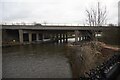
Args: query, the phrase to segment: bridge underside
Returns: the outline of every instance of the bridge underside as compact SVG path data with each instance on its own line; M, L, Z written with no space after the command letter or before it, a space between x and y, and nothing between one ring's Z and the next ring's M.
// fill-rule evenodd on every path
M67 42L69 37L71 37L71 35L74 35L75 41L76 42L80 41L81 39L88 40L93 40L95 39L95 35L96 33L100 33L104 31L107 31L115 29L120 29L117 27L111 27L107 26L109 27L104 26L100 27L101 26L51 26L35 25L2 25L3 35L3 41L5 41L4 39L12 40L20 42L22 44L27 41L27 42L32 43L34 41L44 41L44 39L50 39L52 41L63 42ZM6 37L7 35L8 37L8 38Z
M94 37L94 32L90 30L30 30L18 29L20 30L16 29L17 30L13 29L15 30L7 29L3 29L3 41L9 40L10 41L17 41L21 43L22 44L26 42L31 43L36 41L37 42L44 42L45 39L49 39L50 41L54 41L62 43L64 42L68 42L68 38L70 37L74 37L75 39L76 44L77 42L83 40L81 39L88 40L92 40Z

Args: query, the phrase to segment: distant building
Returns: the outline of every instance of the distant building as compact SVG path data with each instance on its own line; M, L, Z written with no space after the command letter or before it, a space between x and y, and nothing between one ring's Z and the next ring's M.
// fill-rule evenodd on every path
M120 0L118 3L118 26L120 26Z

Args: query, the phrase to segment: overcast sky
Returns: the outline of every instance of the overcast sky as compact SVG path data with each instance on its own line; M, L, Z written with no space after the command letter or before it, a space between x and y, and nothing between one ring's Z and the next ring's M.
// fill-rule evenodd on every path
M42 22L53 23L61 23L84 24L85 22L86 14L85 10L91 8L89 7L94 7L96 6L98 1L100 2L103 7L106 6L107 8L107 22L110 23L117 24L118 22L118 2L119 0L2 0L0 3L0 10L3 10L0 13L0 18L2 21L3 22L35 22L39 22L44 23Z

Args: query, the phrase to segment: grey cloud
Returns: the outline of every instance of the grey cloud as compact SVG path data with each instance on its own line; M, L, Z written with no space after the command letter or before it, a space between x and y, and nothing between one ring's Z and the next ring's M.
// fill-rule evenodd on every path
M35 21L42 21L40 22L46 21L50 23L79 23L83 24L86 16L85 14L85 10L86 8L90 8L92 4L92 2L97 2L94 0L2 0L2 13L3 13L2 17L3 19L1 20L9 22L10 21L26 21L30 22ZM106 2L103 5L106 4L109 13L108 16L110 22L118 23L116 22L118 16L117 15L117 11L116 7L117 5L117 1L114 3L113 1L115 0L110 0L107 5L107 2L103 1L104 2ZM111 17L112 15L114 18L113 20ZM115 11L112 10L115 9ZM113 6L112 4L113 2Z

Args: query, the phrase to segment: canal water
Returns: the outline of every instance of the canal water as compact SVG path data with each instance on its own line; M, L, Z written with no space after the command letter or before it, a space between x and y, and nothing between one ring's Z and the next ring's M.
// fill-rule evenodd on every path
M68 58L66 57L67 51L67 47L65 45L67 44L52 44L48 43L50 44L34 44L30 45L16 46L11 47L3 48L2 57L3 55L3 72L2 74L3 78L72 78L72 73Z

